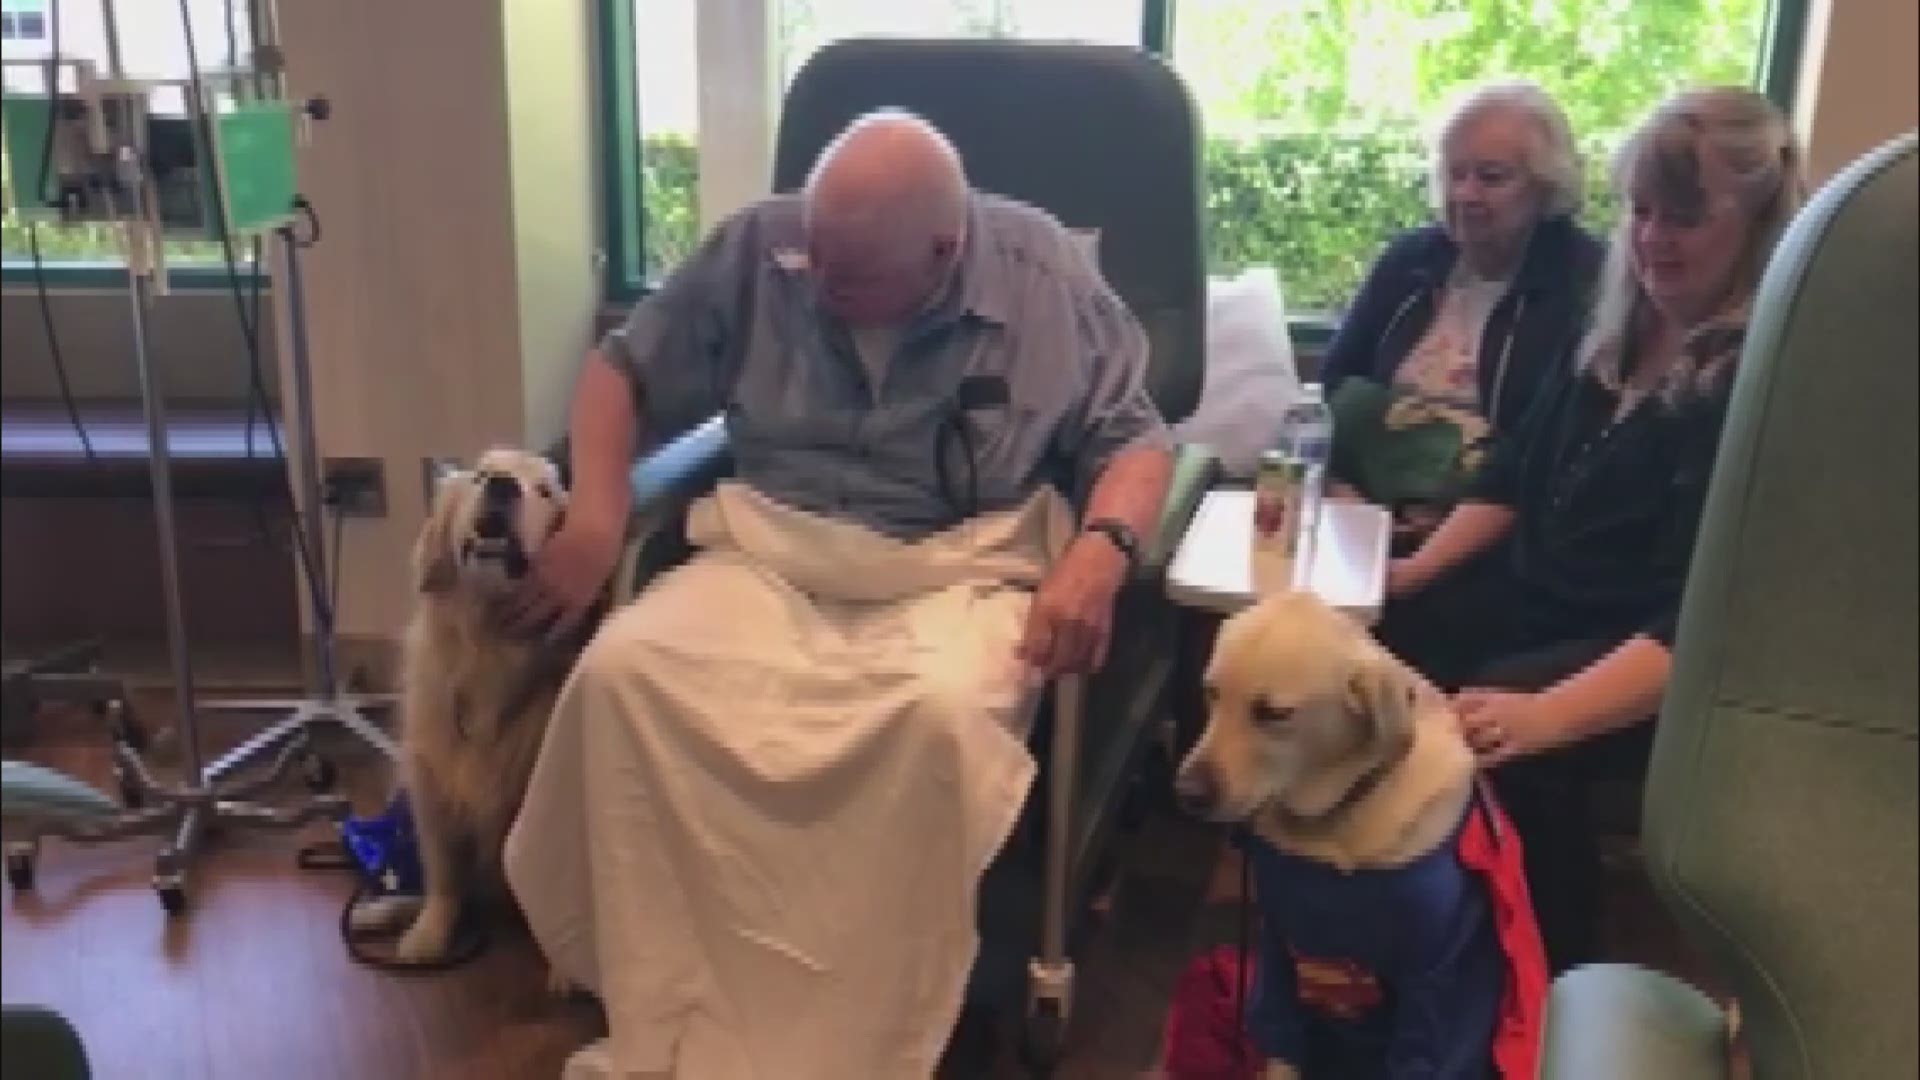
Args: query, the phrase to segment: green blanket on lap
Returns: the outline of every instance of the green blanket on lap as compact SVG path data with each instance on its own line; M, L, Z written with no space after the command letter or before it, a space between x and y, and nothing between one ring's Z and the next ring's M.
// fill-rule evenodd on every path
M1390 387L1362 377L1348 377L1334 390L1328 404L1335 420L1331 466L1334 476L1354 486L1369 500L1389 507L1415 503L1449 504L1457 500L1470 476L1464 464L1461 430L1453 424L1438 418L1406 426L1388 425L1387 418L1397 393Z

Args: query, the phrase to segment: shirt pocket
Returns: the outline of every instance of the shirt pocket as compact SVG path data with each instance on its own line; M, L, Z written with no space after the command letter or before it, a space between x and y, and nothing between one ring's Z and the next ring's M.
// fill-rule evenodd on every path
M1030 485L1044 440L1038 432L1038 415L1034 409L1008 405L971 409L964 415L981 499L986 505L1005 505L1024 497Z

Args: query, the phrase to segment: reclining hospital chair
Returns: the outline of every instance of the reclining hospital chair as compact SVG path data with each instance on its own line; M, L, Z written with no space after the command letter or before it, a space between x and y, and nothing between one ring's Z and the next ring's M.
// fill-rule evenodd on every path
M1857 162L1815 196L1782 240L1759 290L1684 601L1674 665L1646 782L1643 835L1647 864L1663 899L1735 998L1754 1077L1888 1077L1920 1075L1920 1036L1916 1036L1916 712L1916 606L1920 606L1916 424L1920 424L1920 346L1915 309L1920 163L1911 134ZM1595 965L1563 974L1551 993L1540 1074L1549 1080L1727 1077L1733 1020L1702 993L1662 974L1626 965Z
M940 128L958 147L975 187L1036 204L1096 238L1101 269L1144 327L1151 344L1147 387L1170 424L1197 405L1204 369L1205 288L1198 121L1183 84L1159 59L1130 48L993 41L844 40L820 49L795 77L782 110L773 182L776 190L795 191L830 139L859 114L888 105L913 110ZM1149 550L1141 573L1122 590L1107 667L1088 679L1062 680L1043 705L1031 743L1041 771L1019 828L984 880L980 900L982 948L969 985L968 1005L998 1013L1025 1000L1027 1050L1035 1065L1046 1066L1059 1054L1072 1001L1072 952L1110 839L1155 733L1176 652L1174 619L1164 594L1163 572L1214 472L1211 454L1183 447L1157 535L1142 539ZM716 418L651 453L634 468L638 547L630 576L639 583L686 555L683 515L686 502L725 471L726 432Z

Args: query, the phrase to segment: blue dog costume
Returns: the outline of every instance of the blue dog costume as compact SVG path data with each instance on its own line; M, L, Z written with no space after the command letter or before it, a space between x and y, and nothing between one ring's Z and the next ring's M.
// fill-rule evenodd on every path
M1304 1076L1362 1080L1373 1077L1530 1078L1534 1075L1540 1015L1547 982L1544 954L1526 893L1519 839L1485 791L1470 803L1451 841L1403 867L1348 872L1286 853L1246 834L1238 840L1250 856L1262 922L1247 1031L1261 1056L1294 1062Z

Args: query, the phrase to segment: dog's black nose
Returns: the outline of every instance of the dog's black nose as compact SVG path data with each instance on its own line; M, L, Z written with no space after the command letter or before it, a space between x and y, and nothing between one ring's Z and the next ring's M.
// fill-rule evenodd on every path
M514 477L503 475L490 475L485 479L482 491L484 499L490 503L509 503L518 499L521 493L520 485Z
M1188 767L1180 771L1175 782L1176 801L1183 811L1195 817L1206 818L1212 814L1218 795L1218 789L1211 769L1203 767Z

